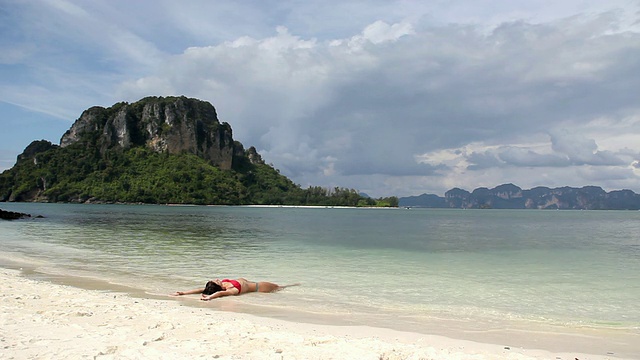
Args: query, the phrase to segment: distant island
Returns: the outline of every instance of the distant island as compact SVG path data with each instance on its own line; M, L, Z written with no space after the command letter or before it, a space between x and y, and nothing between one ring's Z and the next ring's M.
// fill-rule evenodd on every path
M640 195L630 190L622 190L607 192L600 187L594 186L586 186L581 188L565 187L556 188L540 187L524 190L514 184L504 184L491 189L483 187L470 192L456 187L446 192L444 197L431 194L423 194L419 196L403 197L399 198L399 206L406 207L437 208L488 209L568 209L591 210L640 210Z
M306 189L294 183L272 166L265 163L254 147L245 148L241 143L233 139L231 125L219 121L214 106L202 100L183 97L148 97L131 104L122 102L106 108L96 106L85 110L61 139L59 146L44 140L32 141L19 156L14 166L0 174L0 202L138 203L159 204L239 205L362 206L398 207L398 197L374 199L362 195L353 189L312 186Z

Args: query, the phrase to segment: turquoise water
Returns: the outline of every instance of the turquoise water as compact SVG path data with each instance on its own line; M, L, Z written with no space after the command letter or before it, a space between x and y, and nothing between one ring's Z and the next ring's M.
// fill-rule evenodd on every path
M536 325L623 330L633 335L640 334L640 211L583 211L288 208L220 207L184 207L133 205L2 204L1 209L45 215L44 219L0 223L0 260L28 265L38 273L85 277L131 287L154 295L201 286L210 278L241 277L284 284L300 282L304 285L275 294L254 294L222 300L217 306L282 317L295 316L331 322L391 327L402 330L429 331L439 322L468 331L504 326L506 320L511 327Z

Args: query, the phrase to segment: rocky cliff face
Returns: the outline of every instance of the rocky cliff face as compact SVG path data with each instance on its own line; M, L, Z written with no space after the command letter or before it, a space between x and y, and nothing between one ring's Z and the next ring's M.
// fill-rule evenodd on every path
M115 148L127 149L137 146L145 146L157 152L167 152L172 154L189 153L194 154L225 170L232 169L234 156L242 156L244 152L242 145L233 140L231 127L226 123L220 123L214 107L209 102L183 97L149 97L132 104L120 103L109 108L93 107L85 111L60 140L60 146L64 147L83 142L88 146L94 146L102 152Z
M246 151L241 143L233 140L231 126L219 121L214 107L209 102L181 97L148 97L132 104L119 103L107 108L93 107L86 110L62 137L59 146L46 141L34 141L19 155L16 163L12 168L0 173L0 201L23 201L99 203L215 204L233 205L244 204L282 204L285 200L293 204L307 201L303 190L264 161L253 146Z

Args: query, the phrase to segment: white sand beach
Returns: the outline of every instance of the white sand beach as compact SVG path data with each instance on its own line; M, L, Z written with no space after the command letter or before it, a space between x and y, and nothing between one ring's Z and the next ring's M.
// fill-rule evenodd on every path
M541 350L516 348L451 339L439 336L409 333L377 328L333 326L289 322L211 309L206 306L190 306L187 301L169 297L165 300L137 298L119 293L82 289L23 277L18 270L0 269L0 281L2 285L0 323L0 359L162 359L185 358L248 359L557 359L608 359L603 356L549 352Z

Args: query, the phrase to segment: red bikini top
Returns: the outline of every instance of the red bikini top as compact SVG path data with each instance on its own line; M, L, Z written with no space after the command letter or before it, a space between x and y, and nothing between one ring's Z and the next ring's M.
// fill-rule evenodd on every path
M239 282L235 280L229 279L224 279L220 281L222 282L226 282L231 283L234 287L238 289L238 293L241 293L241 286Z

